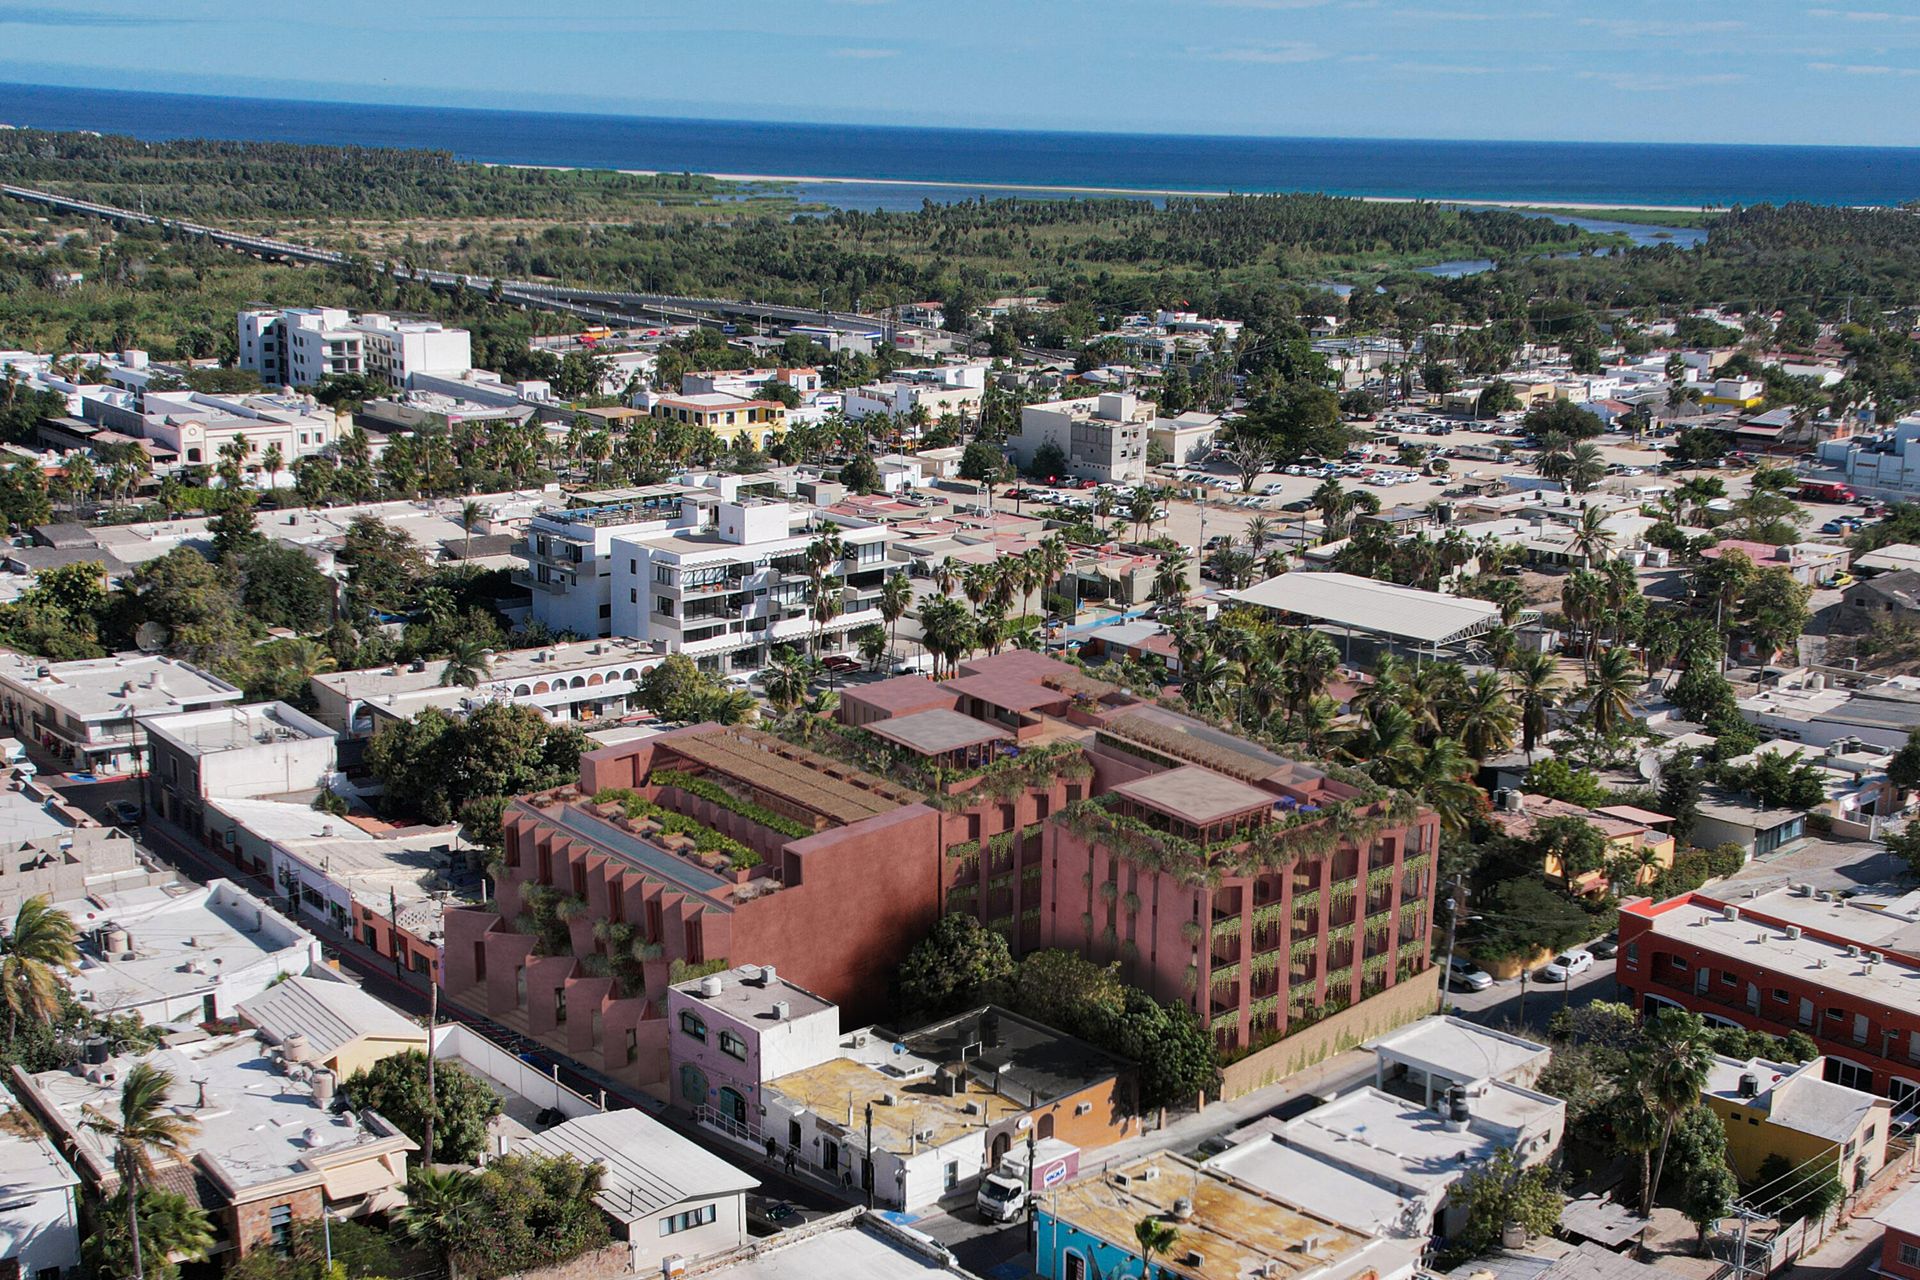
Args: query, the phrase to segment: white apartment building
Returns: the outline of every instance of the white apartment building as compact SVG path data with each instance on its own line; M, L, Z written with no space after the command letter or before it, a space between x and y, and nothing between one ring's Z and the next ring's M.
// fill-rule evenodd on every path
M293 308L285 309L242 309L237 317L238 366L257 372L267 386L311 386L328 374L363 374L381 378L397 387L407 386L409 377L416 373L456 375L472 368L471 337L467 330L446 327L434 321L402 320L373 312L356 316L340 308Z
M1876 435L1851 437L1821 442L1816 447L1816 459L1821 466L1838 470L1846 482L1874 496L1910 501L1920 490L1920 417L1906 417L1891 428Z
M6 1202L0 1206L0 1266L23 1280L58 1280L62 1275L79 1274L82 1262L78 1189L81 1180L50 1139L20 1106L12 1092L0 1086L0 1185L5 1186Z
M612 632L649 641L664 652L686 654L705 670L730 673L754 671L765 664L772 648L784 645L806 646L819 629L822 653L844 648L849 632L881 620L877 601L888 567L888 545L900 535L880 525L840 528L845 558L827 570L823 589L840 594L840 613L818 629L811 617L814 589L805 554L819 532L811 509L787 502L748 499L718 503L712 523L646 535L616 535L612 547Z
M145 736L135 721L149 716L204 710L240 702L244 691L189 664L161 656L140 653L51 664L20 654L0 653L0 718L10 735L25 739L74 770L117 776L133 769L145 753Z
M680 391L683 395L722 394L751 399L762 395L769 383L793 387L802 397L804 403L822 390L821 374L815 367L804 366L791 368L762 368L690 372L682 375Z
M489 656L486 673L475 688L445 684L443 661L417 661L408 665L323 673L309 677L319 719L337 732L366 737L384 724L409 719L431 705L454 713L487 702L502 701L535 707L552 720L586 722L615 719L638 707L637 693L642 676L662 659L646 641L616 637L502 652Z
M683 484L665 484L624 490L618 501L576 508L550 508L537 514L529 523L522 552L528 567L513 574L515 583L532 591L532 616L552 630L584 638L637 634L613 629L613 545L616 538L662 534L672 529L710 524L718 494Z
M983 400L988 367L984 364L975 363L896 371L890 378L846 390L843 397L843 412L849 420L884 414L905 418L920 409L930 423L948 414L971 415L977 413Z
M1045 444L1054 444L1066 458L1069 475L1104 482L1135 484L1144 481L1147 438L1155 413L1154 406L1129 393L1104 393L1095 398L1058 400L1023 407L1020 433L1008 441L1008 452L1021 469L1029 468L1037 451Z

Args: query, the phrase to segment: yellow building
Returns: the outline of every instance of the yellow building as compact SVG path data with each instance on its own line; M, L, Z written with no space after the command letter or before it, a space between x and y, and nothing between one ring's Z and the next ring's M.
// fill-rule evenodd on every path
M675 422L714 432L721 440L730 444L740 435L747 434L755 448L764 448L768 435L786 429L787 407L779 401L749 399L720 392L660 396L651 403L651 417Z
M243 1020L262 1031L290 1059L330 1069L340 1081L388 1056L410 1050L426 1052L426 1028L355 986L345 982L309 977L290 977L237 1006Z
M1489 816L1491 821L1508 835L1523 840L1531 835L1536 823L1544 819L1568 817L1579 819L1598 830L1607 841L1606 858L1608 864L1624 863L1635 868L1634 884L1647 884L1673 865L1677 847L1673 836L1658 827L1673 820L1668 816L1629 806L1610 806L1594 809L1540 795L1520 793L1516 790L1503 793L1501 802ZM1607 867L1590 870L1568 880L1557 858L1550 855L1543 859L1542 872L1548 880L1580 895L1604 892L1609 887Z
M1716 1054L1702 1095L1704 1103L1724 1122L1730 1167L1744 1183L1754 1182L1768 1157L1777 1155L1795 1169L1829 1158L1835 1162L1837 1176L1849 1191L1861 1185L1883 1167L1892 1116L1891 1100L1822 1079L1824 1057L1797 1066L1756 1059L1745 1062Z

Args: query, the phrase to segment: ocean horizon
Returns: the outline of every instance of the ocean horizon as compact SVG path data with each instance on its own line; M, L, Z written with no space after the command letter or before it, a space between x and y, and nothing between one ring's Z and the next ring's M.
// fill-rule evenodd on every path
M774 123L322 102L0 84L0 125L51 130L91 130L155 141L196 138L445 150L465 160L497 164L822 178L834 182L791 184L799 198L846 208L908 208L1025 188L1064 193L1090 188L1129 192L1316 192L1359 197L1563 205L1704 207L1797 201L1845 205L1896 205L1920 199L1920 148L1243 137Z

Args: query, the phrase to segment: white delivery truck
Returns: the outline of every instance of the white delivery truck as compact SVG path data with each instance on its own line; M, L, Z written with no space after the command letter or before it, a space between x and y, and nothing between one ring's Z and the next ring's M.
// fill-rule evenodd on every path
M1033 1195L1071 1179L1078 1171L1080 1154L1079 1149L1063 1141L1047 1138L1033 1144L1030 1169L1027 1144L1018 1141L1002 1158L998 1167L982 1177L976 1194L976 1206L983 1219L992 1222L1010 1222L1019 1218L1026 1210Z

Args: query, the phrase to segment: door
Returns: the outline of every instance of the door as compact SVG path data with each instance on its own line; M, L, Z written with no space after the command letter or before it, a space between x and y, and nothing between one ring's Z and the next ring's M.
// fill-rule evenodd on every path
M746 1123L747 1113L745 1099L739 1092L730 1087L723 1087L719 1090L718 1101L718 1110L724 1115L741 1124Z
M1799 1002L1798 1009L1798 1025L1803 1028L1810 1028L1813 1024L1814 1006L1811 999L1802 997Z
M1749 982L1746 987L1745 999L1746 1007L1750 1012L1758 1012L1760 1005L1760 991L1757 984Z
M1064 1254L1063 1280L1087 1280L1087 1270L1085 1258L1079 1253L1070 1251Z
M1711 975L1710 969L1703 965L1695 970L1694 993L1698 995L1704 995L1707 991Z

